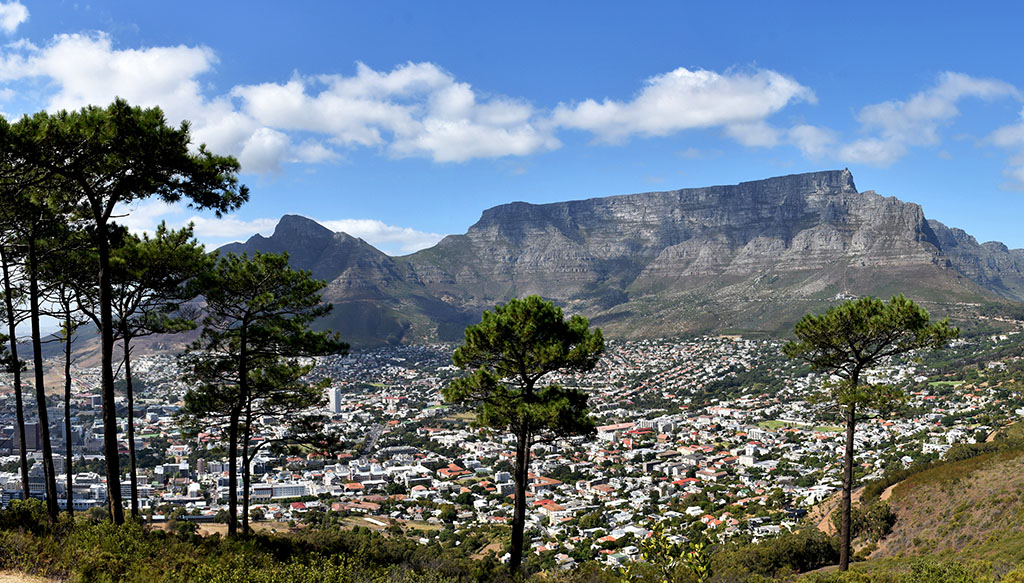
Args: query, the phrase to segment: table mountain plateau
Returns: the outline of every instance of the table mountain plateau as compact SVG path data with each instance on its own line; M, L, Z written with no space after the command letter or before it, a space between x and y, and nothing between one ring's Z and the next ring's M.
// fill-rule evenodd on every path
M293 265L329 282L323 299L336 307L326 323L355 344L461 338L463 326L479 320L481 311L512 298L537 293L589 318L611 337L659 337L694 332L785 332L806 312L822 310L842 298L869 294L885 297L902 292L940 315L964 316L977 313L979 306L1024 301L1024 250L1011 250L999 243L980 243L964 232L925 218L920 206L870 191L858 192L849 170L792 175L732 185L626 195L538 205L518 201L488 209L465 234L447 236L435 246L403 257L389 257L360 239L334 232L306 218L286 214L271 237L256 237L220 248L222 252L288 252Z

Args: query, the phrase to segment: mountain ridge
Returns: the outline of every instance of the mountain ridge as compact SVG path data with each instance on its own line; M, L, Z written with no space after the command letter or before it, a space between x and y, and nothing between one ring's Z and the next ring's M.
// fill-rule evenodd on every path
M538 294L586 316L615 337L655 337L691 332L781 332L806 312L823 309L837 298L902 293L933 306L960 306L937 311L953 315L969 305L1024 301L1024 251L995 242L980 243L967 233L927 218L919 205L857 189L850 170L830 170L710 187L620 195L542 204L513 202L486 209L464 234L448 235L433 247L400 257L389 257L366 242L295 215L285 215L271 237L254 236L247 241L222 247L224 251L290 252L292 264L330 282L323 298L337 307L330 325L357 344L460 338L465 325L479 319L480 312L513 297Z

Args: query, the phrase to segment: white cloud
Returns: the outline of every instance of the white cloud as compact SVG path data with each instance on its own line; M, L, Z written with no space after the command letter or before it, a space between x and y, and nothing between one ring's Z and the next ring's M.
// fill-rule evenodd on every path
M779 142L781 132L763 121L756 121L745 123L736 123L727 125L724 130L725 134L747 147L775 147Z
M814 92L790 78L770 70L751 72L730 72L723 74L710 71L679 69L650 78L632 101L605 100L599 103L591 98L572 105L561 104L554 110L553 121L558 126L589 131L605 142L620 142L634 135L663 136L690 129L724 126L733 137L763 144L768 134L762 127L753 133L743 133L744 124L757 124L792 102L815 101Z
M791 127L787 133L788 141L799 148L805 156L813 160L821 158L829 154L830 150L837 140L835 133L832 129L806 124Z
M194 223L196 238L204 242L214 242L209 246L214 247L229 241L245 240L257 233L266 236L271 235L280 219L260 218L245 220L232 216L225 216L221 218L214 218L195 215L180 224Z
M340 155L335 151L327 147L323 144L314 140L308 140L294 149L294 158L289 161L308 163L317 163L331 161L339 159Z
M24 5L16 1L14 2L0 3L0 29L6 33L11 34L15 32L18 26L27 20L29 15L28 9Z
M1008 190L1024 191L1024 108L1020 114L1022 122L1009 125L999 128L988 137L987 141L997 146L1017 151L1008 161L1008 165L1003 171L1003 175L1007 177L1009 181L1000 186Z
M726 72L679 69L650 79L632 102L587 100L575 106L562 104L547 112L515 97L485 95L433 63L406 63L384 72L359 63L354 74L294 75L286 82L239 85L220 95L206 95L201 79L217 67L217 55L206 46L177 46L116 49L110 35L99 33L58 35L40 47L26 40L0 47L0 81L18 90L45 94L47 110L76 109L89 104L104 105L121 96L137 106L161 106L172 124L190 119L195 143L206 143L213 151L238 156L245 172L275 172L287 163L322 163L340 159L347 148L369 147L393 157L426 157L440 163L529 155L561 147L555 133L559 127L586 129L602 140L615 141L634 135L665 135L695 127L718 127L745 146L776 146L783 133L765 123L765 118L793 101L814 101L811 90L774 71Z
M280 163L285 157L290 145L290 140L287 135L279 131L265 127L257 130L249 137L238 156L243 168L263 172L280 170Z
M1021 123L1013 124L999 128L988 137L988 141L1000 147L1008 148L1024 146L1024 120ZM1024 111L1021 111L1021 117L1024 118Z
M109 35L98 33L91 35L74 34L57 36L47 46L40 48L26 43L13 48L4 58L4 67L0 68L0 79L8 80L37 77L52 80L59 89L51 97L47 108L51 110L80 108L85 105L110 103L114 96L121 96L135 104L146 106L160 105L173 119L197 112L205 102L199 91L198 75L210 71L216 60L212 50L204 47L160 47L141 49L114 50Z
M442 239L444 235L420 231L406 227L390 225L378 220L368 219L342 219L338 220L317 221L324 226L336 232L340 231L362 239L381 250L387 253L395 255L411 253L432 246Z
M908 148L900 141L872 138L865 138L845 145L840 148L838 155L840 159L845 161L879 167L887 167L906 154Z
M157 199L144 199L128 205L122 204L117 205L113 214L115 222L127 228L134 234L151 233L155 232L156 226L162 221L167 220L168 224L174 223L174 229L181 226L168 218L186 213L186 206L181 203L167 203Z
M526 155L539 151L557 148L560 144L529 104L502 97L481 101L469 84L458 82L448 73L431 63L408 63L388 72L378 72L360 63L355 76L328 75L312 78L294 77L285 84L269 83L235 87L231 94L241 99L243 111L261 124L288 131L302 131L326 134L333 143L346 146L383 146L393 157L426 156L437 162L462 162L475 158L494 158L512 155Z
M190 120L195 143L207 143L213 151L238 156L245 172L266 172L278 170L284 161L327 161L334 157L327 148L308 141L293 147L289 136L280 130L261 124L251 116L237 110L229 96L204 97L199 79L202 75L212 72L217 60L213 51L206 47L175 46L120 50L114 49L111 38L103 33L58 35L42 48L26 41L8 45L0 56L0 80L9 82L38 80L54 87L46 105L47 110L76 109L90 104L105 105L118 96L143 107L161 106L172 125L184 120Z
M194 236L210 250L232 241L243 241L256 234L271 236L280 219L260 218L245 220L232 215L219 218L195 214L183 203L168 204L159 200L149 199L128 205L119 205L114 213L117 222L136 234L153 234L161 221L165 221L169 227L177 229L190 223L194 225ZM421 231L411 228L392 225L373 219L338 219L334 220L316 220L322 225L336 232L341 231L364 240L380 250L391 255L403 255L432 246L443 238L442 234Z
M197 239L211 249L228 242L247 239L257 233L270 236L279 220L259 218L246 221L235 216L225 216L220 218L198 215L184 203L166 203L157 199L146 199L127 205L121 204L116 207L114 213L116 222L128 228L130 232L139 235L144 233L152 235L161 222L166 222L169 228L179 229L191 223L194 227L194 234Z
M843 160L886 167L906 154L909 147L935 145L940 143L939 129L959 115L958 102L966 98L976 98L987 100L1006 98L1022 99L1022 94L1013 86L1000 80L975 78L961 73L945 72L940 75L936 84L932 87L916 94L906 101L889 101L862 107L857 117L864 131L875 136L858 140L841 148L839 155Z

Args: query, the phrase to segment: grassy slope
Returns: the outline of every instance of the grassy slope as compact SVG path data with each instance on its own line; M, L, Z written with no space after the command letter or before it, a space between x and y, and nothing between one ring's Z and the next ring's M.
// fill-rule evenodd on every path
M1024 560L1024 450L1011 450L982 455L974 458L940 466L912 476L895 487L889 503L899 518L892 531L881 543L871 558L957 553L960 557L1017 563Z

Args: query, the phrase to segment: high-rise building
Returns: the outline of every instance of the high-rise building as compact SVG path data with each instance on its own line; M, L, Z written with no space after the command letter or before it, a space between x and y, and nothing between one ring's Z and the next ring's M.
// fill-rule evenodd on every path
M39 451L42 447L42 440L40 427L38 423L25 423L25 440L26 450L31 451ZM19 432L15 431L14 435L13 450L20 448Z
M334 387L328 388L329 410L330 413L341 413L342 396L342 392L340 388Z

